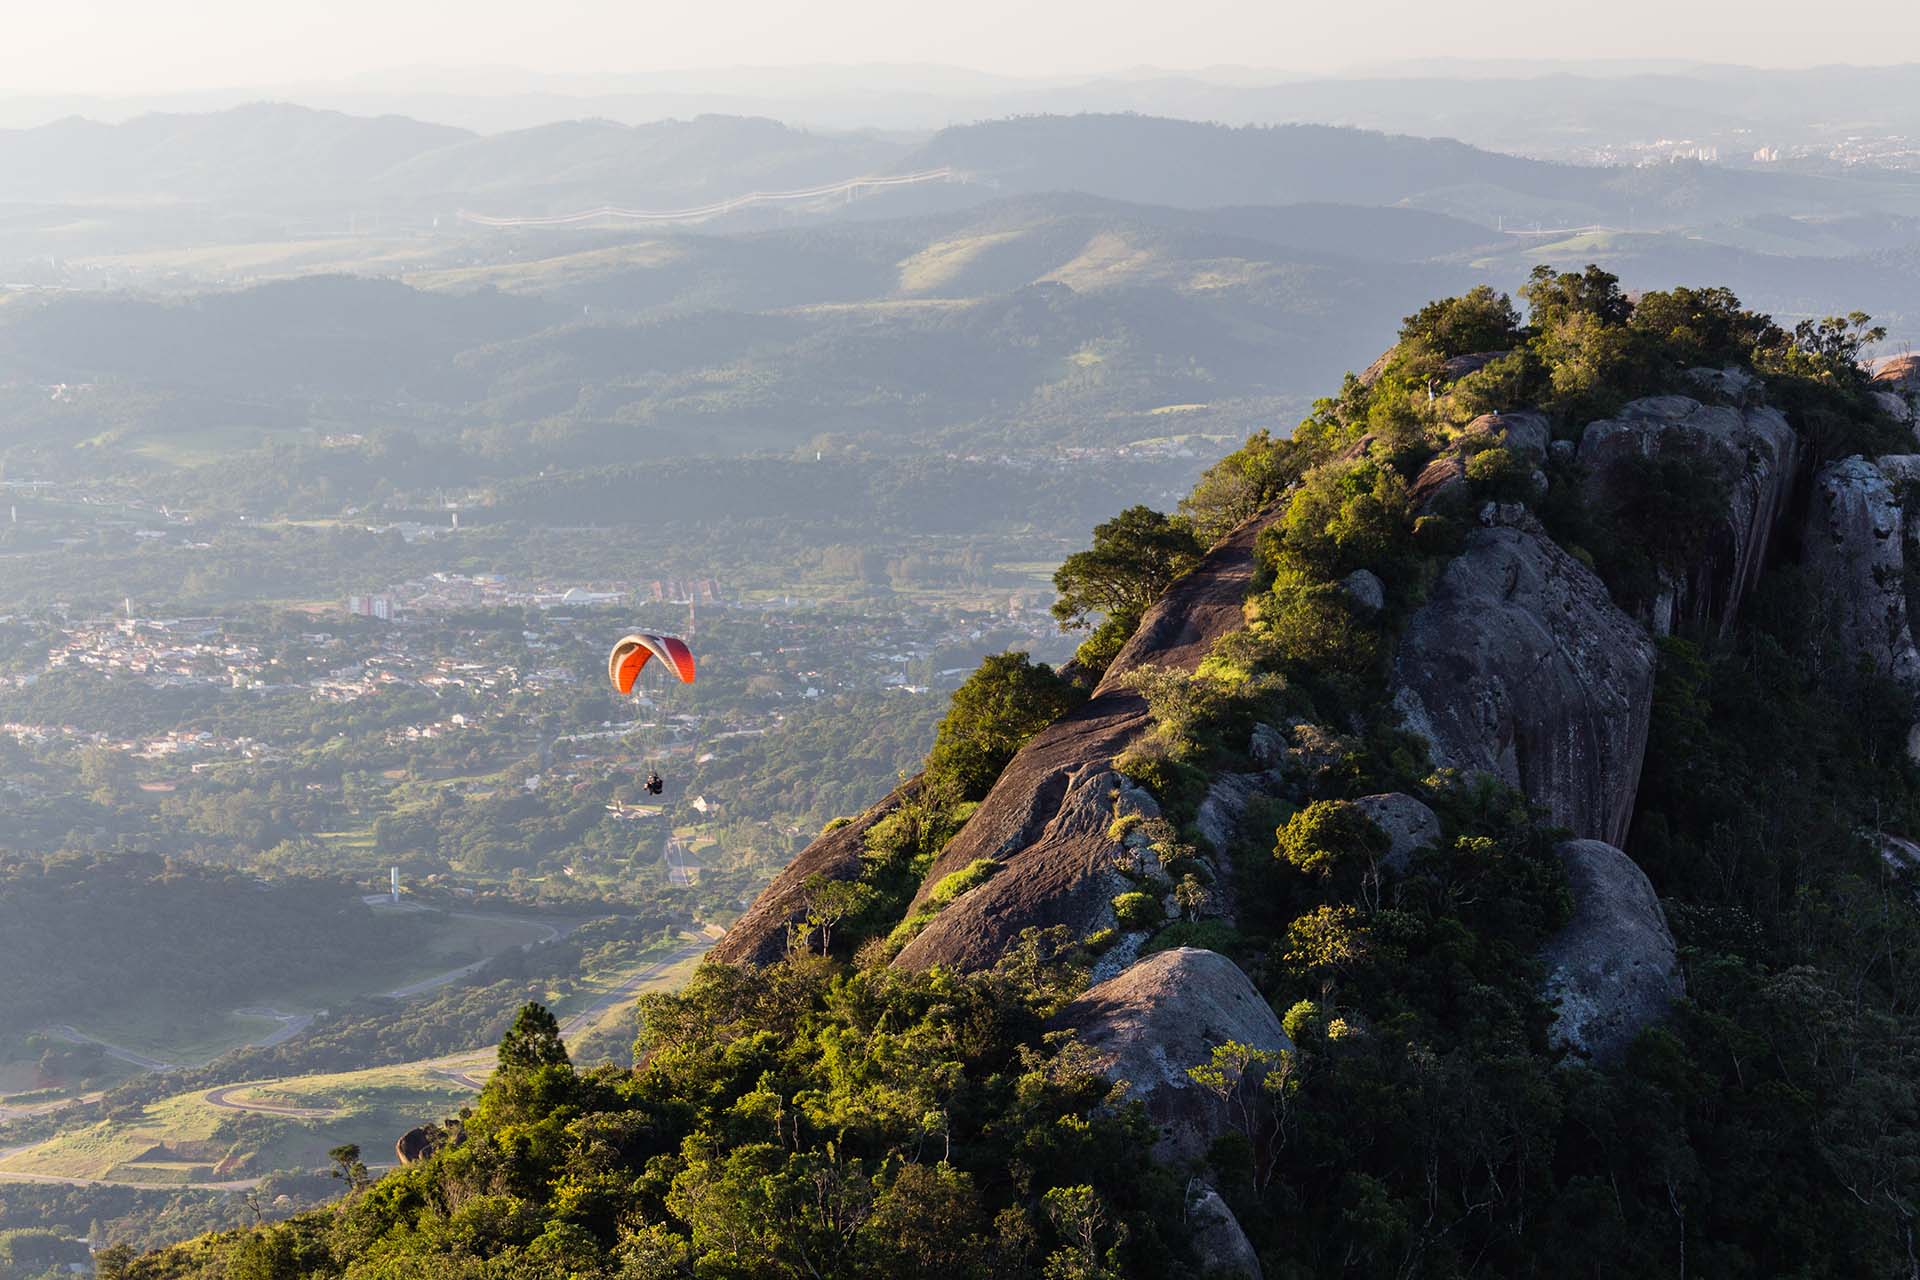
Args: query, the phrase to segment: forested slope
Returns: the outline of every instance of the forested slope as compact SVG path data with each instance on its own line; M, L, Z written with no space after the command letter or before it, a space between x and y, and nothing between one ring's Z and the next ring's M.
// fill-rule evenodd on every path
M574 1070L542 1010L525 1009L476 1108L431 1157L390 1174L288 1224L107 1265L123 1277L1400 1276L1909 1275L1920 1168L1914 833L1920 832L1920 776L1910 755L1920 663L1907 613L1909 488L1920 475L1907 366L1869 382L1864 316L1783 330L1721 290L1674 289L1629 299L1607 273L1541 270L1523 292L1526 314L1484 289L1410 315L1396 347L1281 440L1261 432L1207 473L1178 514L1123 512L1060 569L1060 617L1088 638L1062 672L998 656L958 692L922 774L854 825L832 828L749 918L792 948L740 948L678 995L645 999L638 1070ZM1128 734L1069 735L1105 698L1139 719Z

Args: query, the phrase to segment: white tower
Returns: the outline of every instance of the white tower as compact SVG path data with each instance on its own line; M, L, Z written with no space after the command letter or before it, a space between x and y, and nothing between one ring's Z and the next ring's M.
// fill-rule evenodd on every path
M400 884L398 867L390 867L390 882L392 903L397 906L400 901Z

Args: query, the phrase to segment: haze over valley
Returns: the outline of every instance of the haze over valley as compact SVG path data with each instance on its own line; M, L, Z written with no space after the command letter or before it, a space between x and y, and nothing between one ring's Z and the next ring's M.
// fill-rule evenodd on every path
M1546 1275L1614 1240L1618 1275L1908 1274L1920 1180L1912 954L1920 811L1910 534L1920 377L1920 66L1733 65L1695 44L1646 59L1370 49L1304 68L1248 39L1247 65L953 68L907 54L743 69L332 65L285 55L240 78L156 62L151 78L31 80L0 98L0 1280L79 1272L132 1280L319 1277ZM621 636L660 657L619 689ZM64 27L19 31L67 57Z

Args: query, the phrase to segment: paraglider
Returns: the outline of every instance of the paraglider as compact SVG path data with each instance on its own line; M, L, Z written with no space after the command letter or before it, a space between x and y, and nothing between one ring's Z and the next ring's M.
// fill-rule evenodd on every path
M647 633L631 633L617 642L610 653L608 665L609 679L618 693L625 695L633 693L645 668L655 659L683 683L694 683L696 671L694 658L686 642L677 637ZM664 792L664 782L657 770L650 762L648 776L643 785L648 794L658 796Z
M644 633L633 633L624 637L613 647L609 659L609 676L616 690L623 695L630 694L642 670L651 659L657 658L677 675L682 683L692 683L695 679L695 664L693 656L685 642L677 637Z

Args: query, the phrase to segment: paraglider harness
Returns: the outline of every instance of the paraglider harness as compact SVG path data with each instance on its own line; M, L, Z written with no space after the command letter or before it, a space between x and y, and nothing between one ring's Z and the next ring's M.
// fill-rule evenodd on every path
M656 796L663 794L664 782L656 770L650 770L649 775L644 784L646 791L650 794Z

